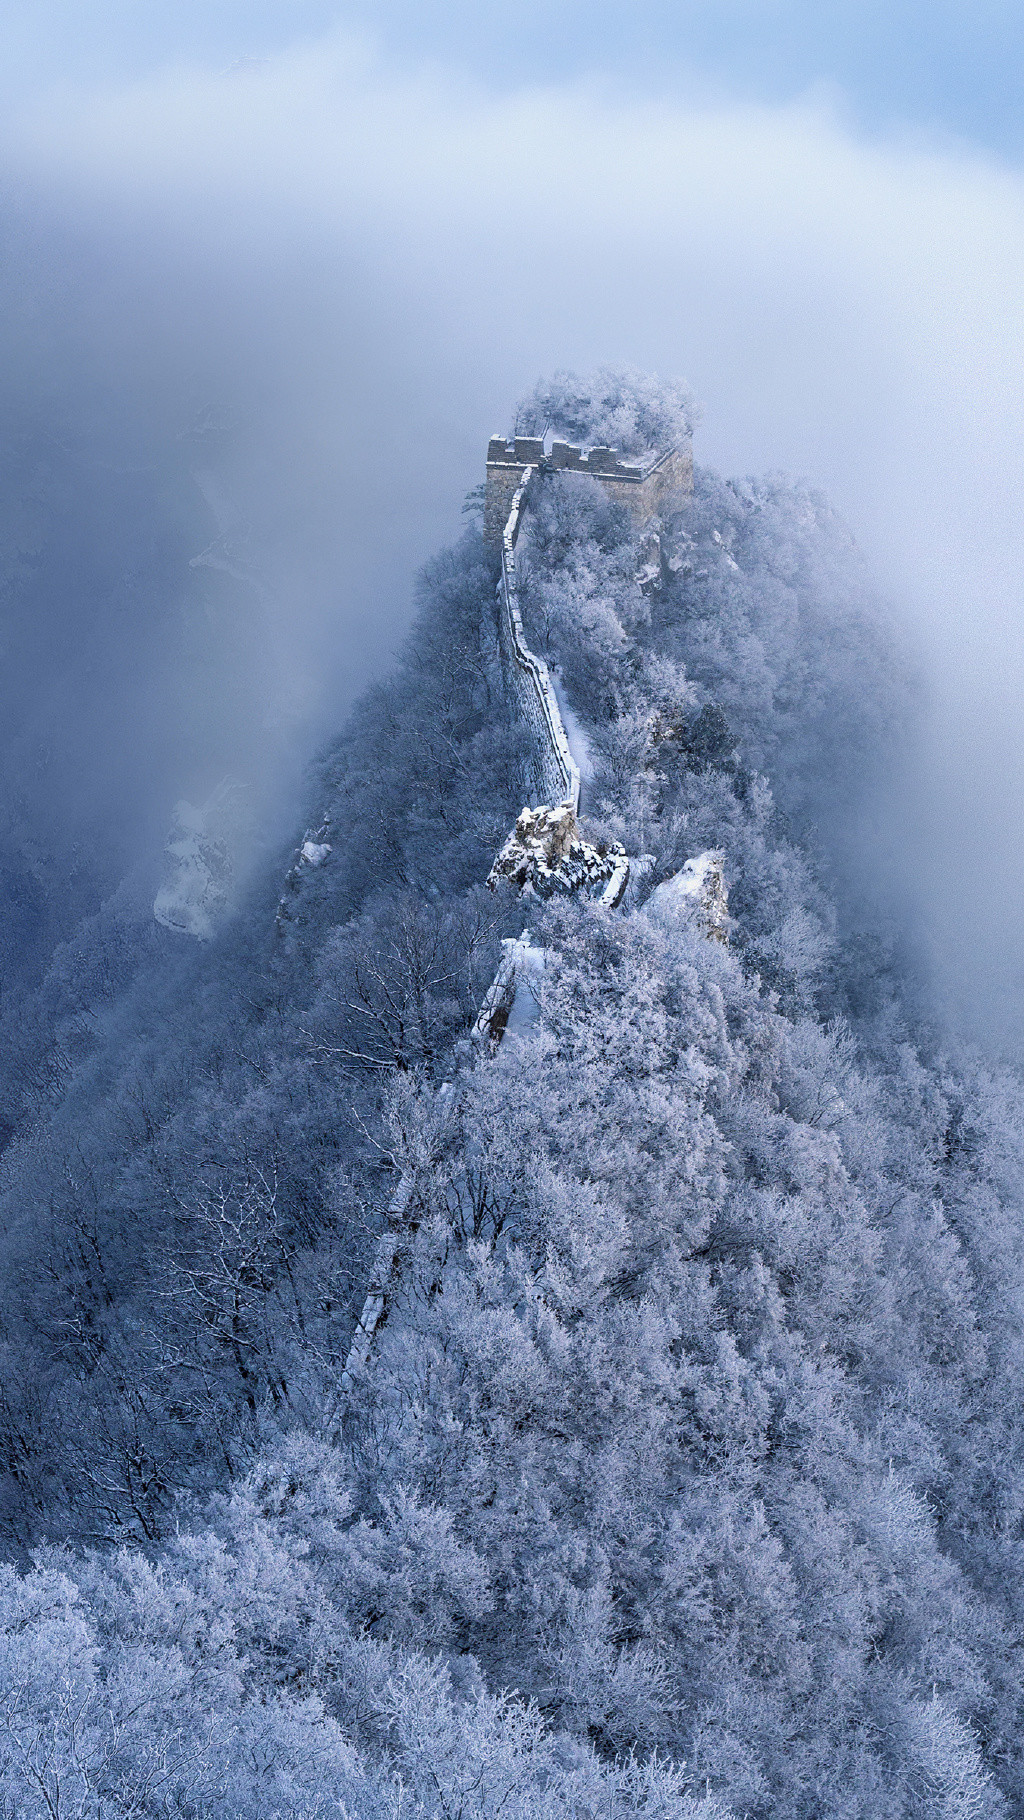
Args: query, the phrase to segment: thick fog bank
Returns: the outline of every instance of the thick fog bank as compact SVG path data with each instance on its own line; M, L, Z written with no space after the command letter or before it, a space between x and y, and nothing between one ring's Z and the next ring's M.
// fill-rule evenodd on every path
M89 782L101 820L162 828L174 801L236 778L259 822L367 676L382 671L405 623L416 564L456 528L462 492L479 479L483 441L540 371L610 360L688 377L707 406L697 455L726 472L796 471L823 485L852 523L880 580L923 649L931 704L928 748L916 783L895 779L900 822L884 862L914 887L949 995L979 1034L1017 1041L1024 942L1016 907L1024 871L1018 702L1024 677L1017 499L1023 402L1024 190L1017 172L956 148L859 138L823 108L634 104L605 82L490 93L439 71L397 72L338 34L227 74L183 68L131 87L70 91L13 110L5 133L14 222L5 305L23 347L16 431L96 448L90 477L64 476L78 504L48 547L53 571L32 597L14 588L15 623L32 625L10 674L21 720L40 714L66 755L40 788L52 815ZM137 535L152 566L90 581L92 607L60 579L61 564L83 572L76 516L114 570ZM64 629L69 615L90 625L88 657Z
M409 616L412 574L428 547L421 520L426 502L457 531L461 495L439 463L421 462L421 480L402 474L415 380L398 357L389 360L366 303L349 303L341 271L311 270L308 246L280 273L280 247L220 248L164 234L141 216L114 219L93 208L62 209L36 188L10 185L0 211L4 258L0 311L9 358L0 382L0 585L3 601L0 863L4 875L4 979L33 975L52 945L134 868L151 897L175 802L227 801L240 863L291 828L305 763L369 677L384 669Z

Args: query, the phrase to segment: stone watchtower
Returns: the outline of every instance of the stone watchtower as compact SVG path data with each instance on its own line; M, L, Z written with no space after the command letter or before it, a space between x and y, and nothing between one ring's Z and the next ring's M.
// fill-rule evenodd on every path
M515 492L530 465L544 473L564 471L581 472L599 481L612 498L626 504L639 525L657 514L667 494L693 491L692 449L689 437L663 452L655 452L633 462L621 460L616 450L605 446L584 448L555 439L546 454L543 438L516 437L513 441L497 435L491 438L487 451L484 538L490 545L499 546Z

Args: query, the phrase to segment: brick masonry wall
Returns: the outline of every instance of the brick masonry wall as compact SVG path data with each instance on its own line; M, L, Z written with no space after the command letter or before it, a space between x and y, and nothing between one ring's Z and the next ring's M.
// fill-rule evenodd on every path
M484 523L485 541L499 548L516 493L528 472L540 474L562 471L585 473L598 480L612 498L626 505L639 525L658 513L667 497L674 492L693 492L693 463L690 443L676 445L652 462L636 463L621 460L614 449L600 446L587 450L556 440L545 457L542 439L518 438L511 442L496 436L488 443Z
M526 464L513 463L498 465L488 464L486 482L484 522L484 534L486 542L494 547L500 547L504 529L511 511L515 493L521 485L526 471Z

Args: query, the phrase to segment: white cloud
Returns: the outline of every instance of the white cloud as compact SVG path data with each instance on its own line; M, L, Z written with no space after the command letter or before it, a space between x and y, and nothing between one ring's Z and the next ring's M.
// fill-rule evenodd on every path
M391 71L358 42L338 35L225 77L184 69L132 88L61 96L23 111L6 130L9 165L24 183L116 241L144 233L162 241L168 261L214 273L254 360L253 384L274 392L277 415L263 461L288 453L287 495L306 494L325 471L344 475L342 623L365 668L367 631L358 600L383 599L392 630L412 563L455 524L461 491L476 479L484 439L542 370L617 360L688 377L707 406L698 455L725 469L789 468L818 480L848 515L887 589L926 642L935 697L932 764L942 786L925 806L937 937L966 960L969 989L986 990L996 968L1024 982L1024 943L1015 906L1024 880L1024 554L1021 513L1024 412L1024 178L967 148L858 137L824 100L788 108L635 104L607 84L536 88L497 96L433 68L413 77ZM985 910L945 884L965 850L985 872ZM322 660L299 615L282 633L309 666ZM352 439L373 452L361 466L345 458Z

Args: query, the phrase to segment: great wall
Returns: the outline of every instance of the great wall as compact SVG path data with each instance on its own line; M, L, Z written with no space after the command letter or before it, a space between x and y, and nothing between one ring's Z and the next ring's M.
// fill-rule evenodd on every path
M622 461L616 449L601 444L586 448L555 439L528 437L503 438L491 437L487 450L484 525L484 539L495 548L503 542L515 495L532 476L565 471L583 473L598 481L611 498L626 505L639 525L657 515L663 502L673 493L693 491L692 449L688 438L663 451L653 451L635 461Z
M569 471L593 477L613 499L626 505L640 530L653 519L670 494L693 491L693 463L689 441L634 463L621 463L615 449L603 446L587 449L554 440L545 453L546 438L491 438L487 451L484 540L500 552L501 569L498 587L498 642L509 692L538 742L537 773L547 801L535 808L525 807L489 874L489 885L505 879L526 896L582 891L610 910L622 902L629 880L629 861L622 847L587 843L579 828L581 777L547 666L527 645L519 604L515 551L531 496L547 475ZM342 1379L342 1391L349 1392L368 1361L375 1336L385 1321L400 1273L403 1243L417 1228L411 1209L413 1181L403 1174L388 1205L385 1231L379 1242L364 1303L354 1331ZM525 931L519 939L503 941L503 957L473 1026L473 1041L493 1049L504 1037L520 994L543 969L543 957ZM712 939L727 941L728 916L721 855L708 852L691 859L672 883L677 898L696 908L704 932ZM330 849L310 835L300 850L299 865L309 847L320 857ZM449 1098L452 1087L445 1083L438 1097Z
M550 803L567 803L575 816L579 811L581 781L579 768L573 756L546 665L534 655L526 643L518 601L515 552L532 486L540 473L535 465L526 465L521 471L508 503L509 508L500 533L501 575L499 585L498 637L507 679L522 715L538 739L541 785ZM485 510L485 539L489 513L493 515L497 502L504 504L504 482L494 479L493 464L488 456Z

